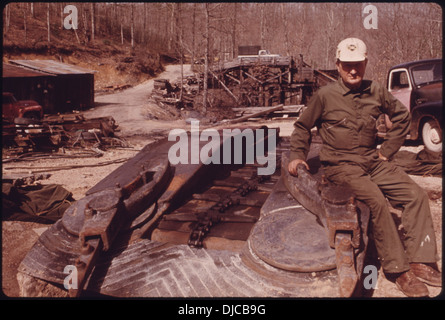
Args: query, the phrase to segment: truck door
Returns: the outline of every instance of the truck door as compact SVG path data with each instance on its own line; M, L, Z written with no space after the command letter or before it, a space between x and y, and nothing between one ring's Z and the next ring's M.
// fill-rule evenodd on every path
M407 69L401 68L399 69L395 69L390 72L389 79L389 86L388 91L404 105L410 112L410 100L412 89L412 85L408 73Z

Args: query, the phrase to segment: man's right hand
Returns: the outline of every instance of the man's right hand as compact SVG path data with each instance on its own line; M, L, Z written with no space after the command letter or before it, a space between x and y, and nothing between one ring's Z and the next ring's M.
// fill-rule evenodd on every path
M290 161L288 165L288 170L291 175L298 176L298 172L297 168L300 164L304 165L307 170L309 171L309 167L307 163L303 160L299 159L295 159L295 160Z

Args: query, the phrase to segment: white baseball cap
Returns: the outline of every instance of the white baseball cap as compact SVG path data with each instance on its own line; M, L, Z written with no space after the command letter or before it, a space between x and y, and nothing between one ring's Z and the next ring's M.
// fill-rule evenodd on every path
M363 61L367 59L367 49L365 43L361 40L357 38L348 38L343 40L338 44L336 54L336 58L341 61L348 62L356 62Z

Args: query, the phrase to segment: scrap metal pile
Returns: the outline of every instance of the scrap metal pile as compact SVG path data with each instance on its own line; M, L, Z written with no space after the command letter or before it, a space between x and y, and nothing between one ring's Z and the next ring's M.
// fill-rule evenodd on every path
M123 140L116 137L114 133L116 132L118 127L115 121L112 117L106 117L87 119L81 114L72 114L68 115L52 115L46 116L43 120L17 119L14 123L6 122L3 123L2 141L3 145L3 158L7 158L28 153L43 152L55 152L62 148L80 148L108 146L122 146L126 144Z
M177 108L181 108L186 107L193 108L194 100L200 89L199 79L194 76L189 76L184 79L181 85L181 81L172 84L166 79L156 79L154 82L154 88L152 92L151 97L159 106L163 107L167 105L169 106L173 106Z

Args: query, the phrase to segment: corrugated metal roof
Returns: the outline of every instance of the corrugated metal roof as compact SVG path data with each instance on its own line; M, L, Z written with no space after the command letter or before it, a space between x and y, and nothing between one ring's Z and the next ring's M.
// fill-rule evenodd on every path
M15 78L30 77L55 76L50 74L37 71L38 70L33 70L15 65L14 65L3 63L2 70L2 77L5 78Z
M11 63L29 68L31 69L49 73L52 74L91 74L96 72L96 71L76 66L52 60L10 60Z

